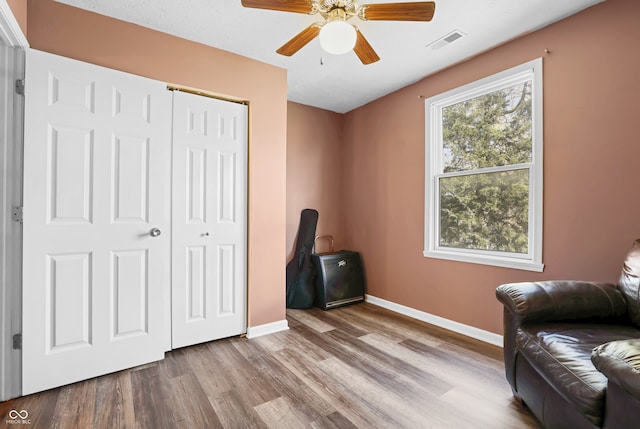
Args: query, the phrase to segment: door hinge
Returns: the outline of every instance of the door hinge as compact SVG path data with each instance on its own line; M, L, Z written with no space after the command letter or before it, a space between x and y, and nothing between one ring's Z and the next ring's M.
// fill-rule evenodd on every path
M24 95L25 93L25 81L22 79L18 79L15 81L15 85L16 93L20 95Z
M12 219L13 221L22 223L23 221L23 207L21 206L17 206L19 207L14 207L12 211Z
M21 350L22 348L22 334L20 333L13 335L13 349L16 350Z

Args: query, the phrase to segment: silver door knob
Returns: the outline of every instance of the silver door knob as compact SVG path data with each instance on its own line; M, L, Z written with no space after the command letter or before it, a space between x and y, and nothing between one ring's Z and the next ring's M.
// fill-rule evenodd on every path
M151 237L157 237L161 235L161 230L157 228L152 228L150 232Z

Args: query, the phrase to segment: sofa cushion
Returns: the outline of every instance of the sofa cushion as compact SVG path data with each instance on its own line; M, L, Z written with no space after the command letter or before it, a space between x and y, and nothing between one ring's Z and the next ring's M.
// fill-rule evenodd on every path
M634 324L640 327L640 238L634 242L632 249L630 250L624 263L622 272L618 287L625 297L627 304L627 310Z
M518 328L516 342L518 350L553 388L589 420L597 426L601 425L604 412L604 401L607 382L607 378L595 368L591 360L591 353L593 348L610 341L640 337L640 330L632 326L579 323L548 323L537 325L525 325Z
M595 367L606 376L609 382L609 386L614 383L621 387L629 394L640 400L640 338L620 341L614 341L600 345L593 350L591 359Z

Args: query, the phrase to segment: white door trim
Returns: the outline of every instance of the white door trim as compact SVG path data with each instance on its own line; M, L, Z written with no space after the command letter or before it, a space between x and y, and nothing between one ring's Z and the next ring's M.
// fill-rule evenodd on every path
M9 6L6 2L6 0L0 0L0 40L10 46L19 47L25 49L29 47L29 44Z
M0 104L4 113L0 118L0 182L4 184L0 191L0 293L1 298L0 337L0 402L21 395L21 352L13 349L13 335L20 332L22 315L21 306L21 253L22 229L20 224L12 220L12 208L21 205L22 197L22 144L23 98L15 93L15 80L24 78L24 50L29 47L27 40L6 1L0 0L0 62L8 65L0 75Z

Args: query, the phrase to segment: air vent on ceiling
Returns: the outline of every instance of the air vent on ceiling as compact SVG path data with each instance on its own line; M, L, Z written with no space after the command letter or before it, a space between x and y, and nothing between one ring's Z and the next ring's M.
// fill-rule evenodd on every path
M427 45L427 46L434 50L440 49L441 48L467 35L461 31L457 29L440 38Z

